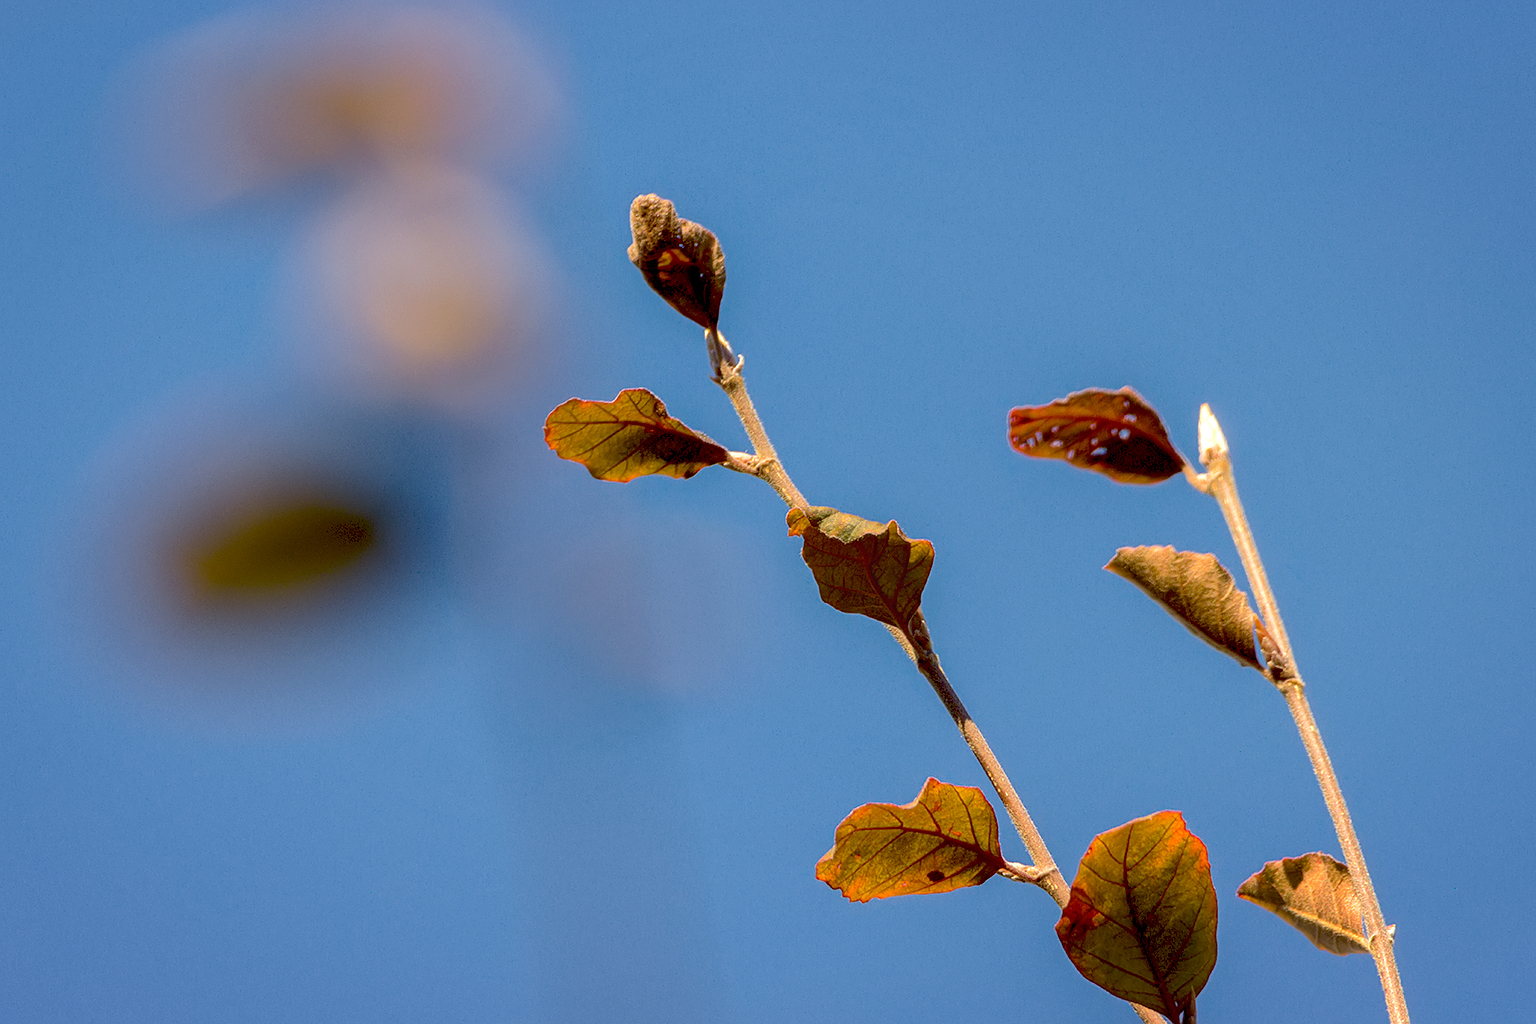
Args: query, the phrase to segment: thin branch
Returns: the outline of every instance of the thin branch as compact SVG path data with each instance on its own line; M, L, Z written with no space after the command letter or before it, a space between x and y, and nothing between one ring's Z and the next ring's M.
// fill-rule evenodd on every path
M1217 500L1241 559L1266 629L1284 660L1279 664L1271 663L1271 679L1283 694L1314 770L1365 914L1371 952L1375 961L1392 1024L1409 1024L1408 1011L1394 955L1392 931L1386 925L1342 791L1305 694L1305 686L1295 669L1296 661L1235 484L1227 441L1208 405L1202 405L1200 416L1200 458L1208 471L1199 479L1206 485L1192 484Z
M936 692L992 784L1034 863L1031 867L1012 863L1002 872L1021 881L1031 882L1047 892L1060 907L1066 907L1071 891L1012 784L974 720L970 716L939 664L921 610L913 617L909 633L887 627ZM741 372L745 357L737 355L733 361L722 361L714 378L729 398L753 446L755 454L733 453L725 466L766 480L789 507L804 510L811 507L784 469L754 407ZM1167 1024L1165 1018L1145 1006L1130 1004L1144 1024ZM726 353L731 350L719 332L710 332L712 365L717 343Z
M1371 953L1376 963L1392 1024L1409 1024L1409 1015L1395 958L1393 929L1386 924L1338 781L1304 692L1304 684L1298 676L1283 681L1280 687L1307 751L1327 805L1334 822L1350 873L1366 915Z
M1010 780L941 668L920 610L914 615L909 633L887 627L935 690L994 787L1042 877L1038 884L1063 908L1071 892ZM723 367L719 383L731 400L754 446L756 464L743 461L739 471L752 472L768 481L789 506L804 509L810 507L784 470L754 407L740 371L745 358L738 356L734 364Z
M1060 907L1066 907L1070 894L1070 889L1016 790L975 722L947 678L934 651L924 617L920 609L913 617L908 639L915 652L915 662L951 716L998 795L1040 875L1036 883L1049 894Z
M717 382L729 398L752 444L758 462L752 471L771 485L790 508L808 509L809 505L785 471L753 405L741 372L745 359L739 355L733 363L722 366Z

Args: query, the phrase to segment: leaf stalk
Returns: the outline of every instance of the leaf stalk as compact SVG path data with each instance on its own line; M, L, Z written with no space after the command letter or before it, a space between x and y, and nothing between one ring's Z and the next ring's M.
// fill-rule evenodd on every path
M1007 860L1003 867L997 871L999 875L1022 883L1039 885L1044 873L1037 867Z
M1305 685L1295 669L1295 658L1238 492L1226 440L1207 404L1201 407L1201 459L1207 470L1193 486L1217 500L1241 559L1265 627L1284 660L1281 665L1271 664L1270 678L1283 695L1305 747L1335 829L1366 918L1370 950L1378 971L1391 1024L1409 1024L1409 1015L1393 950L1393 930L1387 926L1337 777L1305 694Z

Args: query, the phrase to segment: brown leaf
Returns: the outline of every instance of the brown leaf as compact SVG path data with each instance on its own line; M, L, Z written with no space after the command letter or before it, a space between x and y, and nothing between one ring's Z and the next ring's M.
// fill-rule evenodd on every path
M980 788L949 785L930 777L916 799L905 805L870 803L855 809L837 828L834 847L818 861L816 877L844 894L851 901L861 902L900 895L944 892L984 883L1006 864L1000 852L996 815Z
M1065 951L1082 975L1115 996L1161 1011L1176 1023L1194 1020L1194 1000L1206 983L1216 961L1217 902L1204 843L1187 829L1179 812L1163 811L1128 823L1095 837L1083 859L1056 930Z
M1135 584L1198 637L1249 667L1262 671L1254 643L1255 616L1244 593L1236 588L1233 578L1212 554L1175 551L1171 546L1121 548L1104 568Z
M822 601L843 612L861 614L909 633L912 616L919 610L923 590L932 567L934 548L928 540L906 538L894 520L883 525L826 507L812 507L806 510L791 509L786 517L790 535L805 537L801 555L817 580Z
M630 209L633 240L627 253L649 285L681 314L707 329L717 329L726 276L723 252L714 234L700 225L678 217L673 203L654 194L636 197Z
M1237 889L1238 896L1276 914L1300 931L1318 948L1341 956L1353 953L1370 953L1360 903L1347 866L1324 853L1314 852L1299 857L1267 862L1262 870L1249 878Z
M562 458L585 464L593 478L624 483L643 475L661 475L687 479L705 467L726 462L730 456L727 450L668 415L663 403L646 389L625 389L611 403L571 399L554 409L545 420L545 443Z
M1095 470L1123 483L1145 484L1158 483L1182 471L1185 462L1172 444L1157 413L1130 387L1114 391L1087 388L1044 406L1014 408L1010 414L1010 441L1015 449L1028 456L1063 459L1080 468Z

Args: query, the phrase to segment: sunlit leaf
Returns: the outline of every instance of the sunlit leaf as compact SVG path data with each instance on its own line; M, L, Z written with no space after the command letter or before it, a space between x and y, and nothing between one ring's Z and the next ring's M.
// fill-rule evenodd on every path
M289 592L327 580L352 566L373 550L377 536L374 517L360 510L308 500L281 508L250 512L248 518L220 524L215 531L189 546L186 558L198 595L204 598L251 596Z
M947 892L987 881L1006 864L1000 852L996 814L979 788L949 785L930 777L915 800L905 805L870 803L855 809L837 828L834 847L819 860L815 876L851 900L860 902L900 895Z
M1176 1023L1193 1019L1194 999L1204 987L1216 961L1217 904L1205 845L1187 829L1179 812L1163 810L1096 836L1081 862L1070 896L1056 929L1064 949L1083 976L1117 997L1159 1010Z
M1262 870L1244 881L1237 891L1238 896L1274 913L1298 929L1318 948L1339 955L1371 952L1366 938L1361 906L1347 866L1324 853L1314 852L1299 857L1267 862Z
M1179 552L1170 546L1121 548L1104 568L1135 584L1199 638L1248 666L1261 671L1254 640L1256 618L1245 594L1236 588L1233 578L1212 553Z
M1130 387L1114 391L1089 388L1044 406L1014 408L1010 414L1010 440L1015 449L1028 456L1063 459L1077 467L1097 471L1123 483L1148 484L1160 482L1182 471L1184 461L1170 441L1158 414Z
M908 539L893 520L883 525L826 507L812 507L807 510L791 509L786 518L790 536L804 536L802 556L818 583L822 601L843 612L861 614L908 632L913 614L919 609L922 592L932 567L934 550L930 541Z
M559 457L584 464L594 478L623 483L644 475L662 475L686 479L708 466L727 462L727 450L668 415L662 401L645 389L625 389L611 403L571 399L554 409L545 420L545 441Z
M649 285L681 314L709 330L718 327L720 305L726 280L724 256L715 235L699 224L679 218L672 202L653 194L638 196L631 205L632 244L627 253Z

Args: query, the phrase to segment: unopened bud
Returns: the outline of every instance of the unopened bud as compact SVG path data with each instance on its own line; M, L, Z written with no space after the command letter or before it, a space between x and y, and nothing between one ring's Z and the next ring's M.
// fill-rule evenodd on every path
M672 202L653 194L636 197L631 206L632 243L627 253L652 288L680 313L711 332L718 327L719 311L726 279L724 255L714 234L700 225L678 217Z
M1198 439L1201 463L1209 469L1211 460L1229 455L1229 449L1224 433L1208 404L1202 404L1199 415L1198 428Z

